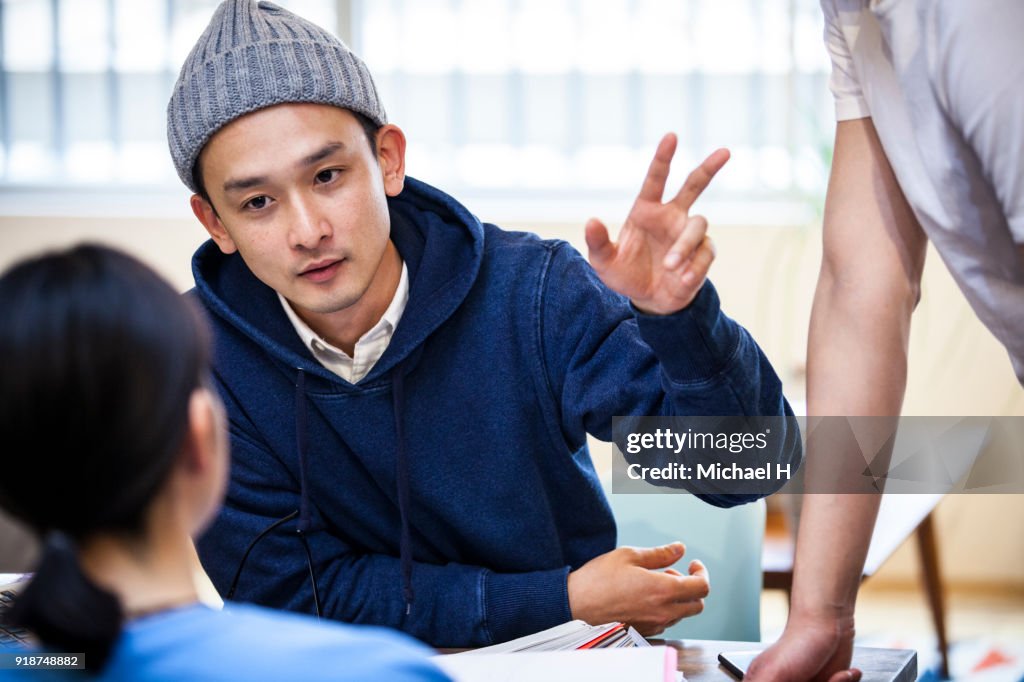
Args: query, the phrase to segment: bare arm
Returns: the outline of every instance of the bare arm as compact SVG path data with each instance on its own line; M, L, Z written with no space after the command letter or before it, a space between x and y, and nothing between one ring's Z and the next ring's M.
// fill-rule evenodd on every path
M899 414L905 390L911 314L918 301L926 240L891 171L870 118L838 123L835 158L826 205L823 260L812 311L808 351L808 410L810 416L882 416ZM798 611L817 608L833 601L851 610L879 502L879 496L809 494L806 498L798 541L794 601ZM834 458L810 454L807 464L811 491L817 468L835 465ZM853 533L842 538L829 530L842 527ZM813 570L828 563L829 571ZM821 562L823 554L832 560Z
M808 353L808 416L898 416L905 391L910 318L919 296L926 240L894 177L870 118L839 122L837 127L834 159L827 197L824 224L824 254L811 317ZM845 679L852 649L854 603L880 499L877 495L807 494L805 498L798 537L791 613L784 637L752 666L750 679ZM837 464L833 454L808 449L806 478L809 490Z

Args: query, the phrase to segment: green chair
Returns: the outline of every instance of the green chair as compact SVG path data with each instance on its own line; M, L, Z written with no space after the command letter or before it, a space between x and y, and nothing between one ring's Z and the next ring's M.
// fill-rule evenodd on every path
M766 510L764 500L728 509L716 508L687 493L645 494L612 494L609 478L603 482L618 528L618 545L654 546L680 540L687 546L686 554L675 568L684 574L690 559L699 559L707 566L711 585L710 595L705 601L705 610L700 615L685 619L665 632L664 638L709 639L760 642L760 600L762 588L762 571L761 560Z

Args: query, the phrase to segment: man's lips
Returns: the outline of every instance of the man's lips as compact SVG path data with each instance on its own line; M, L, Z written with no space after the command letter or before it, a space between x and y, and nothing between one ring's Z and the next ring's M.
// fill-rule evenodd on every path
M314 263L308 266L299 273L299 276L313 282L321 282L329 279L334 276L344 259L329 259Z

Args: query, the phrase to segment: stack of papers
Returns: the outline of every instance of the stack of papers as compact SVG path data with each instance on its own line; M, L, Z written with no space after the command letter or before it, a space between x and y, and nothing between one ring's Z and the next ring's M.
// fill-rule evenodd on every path
M473 655L501 653L559 651L586 649L613 648L650 647L649 643L633 628L617 622L596 626L592 626L580 620L574 620L549 629L500 644L465 652L463 655Z
M459 654L433 657L432 661L456 682L565 682L569 680L585 680L589 682L684 682L683 674L676 672L677 657L675 648L659 647L604 649L584 651L560 651L483 654L468 656Z
M457 654L433 657L434 662L457 682L560 682L573 679L585 679L591 682L620 682L624 679L651 682L679 682L685 679L677 670L677 652L672 647L653 647L632 628L618 622L595 626L576 620L530 635L500 644Z

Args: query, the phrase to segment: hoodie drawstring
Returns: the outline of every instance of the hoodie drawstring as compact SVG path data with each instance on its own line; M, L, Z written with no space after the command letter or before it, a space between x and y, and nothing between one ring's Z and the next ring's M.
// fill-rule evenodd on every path
M401 529L400 534L400 562L403 584L403 594L406 605L406 615L410 615L414 594L412 583L412 572L413 568L410 526L409 522L410 500L409 464L404 424L404 408L405 404L404 379L416 364L422 351L422 346L418 346L414 351L395 367L392 373L392 385L396 435L396 478Z
M408 516L409 502L409 486L408 457L406 449L402 412L404 405L404 378L400 365L393 374L392 381L397 445L396 458L396 478L401 527L400 534L400 560L403 585L403 594L406 605L406 616L410 613L414 595L411 582L412 570L411 541Z
M307 401L305 390L305 372L299 367L296 382L295 413L296 437L296 447L299 467L300 489L300 506L297 514L299 519L296 529L296 533L302 543L306 555L314 602L315 612L318 619L322 616L322 609L311 550L306 536L312 524L306 483L307 479L307 468L305 447L307 439L306 405Z
M309 529L311 524L308 497L306 490L306 457L305 448L307 437L305 378L305 371L299 367L296 382L295 412L296 450L298 457L300 484L300 498L299 521L297 529L300 534L306 533Z

